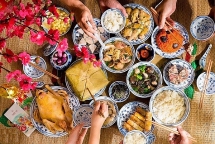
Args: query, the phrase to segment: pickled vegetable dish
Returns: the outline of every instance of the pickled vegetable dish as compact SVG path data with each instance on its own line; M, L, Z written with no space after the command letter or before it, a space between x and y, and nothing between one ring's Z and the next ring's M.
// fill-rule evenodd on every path
M155 90L158 85L159 76L158 75L155 71L153 67L144 65L143 65L134 69L129 79L130 84L133 90L140 94L146 94L150 93Z

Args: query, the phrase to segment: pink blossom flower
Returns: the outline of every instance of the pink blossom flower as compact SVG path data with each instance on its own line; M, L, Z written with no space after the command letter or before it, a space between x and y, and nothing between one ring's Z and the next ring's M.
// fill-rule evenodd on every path
M66 17L63 19L64 23L68 23L69 22L69 18L67 17Z
M20 3L20 10L18 10L18 14L21 18L25 18L28 14L28 12L25 8L25 5L22 3Z
M0 34L5 28L6 24L0 24Z
M58 39L59 39L59 35L60 35L59 31L57 30L50 29L48 32L48 33L50 37L51 38L47 37L48 42L52 45L55 45Z
M41 9L39 5L35 5L34 8L35 13L38 13Z
M27 65L30 61L30 55L28 54L24 51L25 52L20 53L18 56L20 60L21 60L23 65Z
M14 30L11 34L11 36L16 36L20 38L23 38L25 27L23 26L15 26L13 30Z
M35 32L31 30L30 32L31 38L30 36L31 41L39 45L42 45L46 39L45 32L44 31L40 31L35 33Z
M13 78L18 81L21 74L21 71L20 70L16 70L13 72L11 72L6 75L6 78L9 83Z
M13 29L14 25L15 25L16 19L12 17L13 18L10 18L7 26L7 30L9 30Z
M40 0L32 0L32 2L36 5L40 6L42 3L42 1Z
M67 38L64 38L61 42L60 41L56 50L59 52L63 52L67 50L68 49L68 45Z
M6 53L2 56L8 61L6 62L10 63L14 61L15 63L18 59L18 56L11 51L10 49L6 48Z
M19 86L20 84L21 89L23 89L25 91L34 90L36 85L34 84L32 84L32 79L24 74L23 73L20 77Z
M46 17L46 11L45 10L41 10L40 13L43 17Z
M50 17L50 18L47 19L47 24L51 24L54 20L54 19Z
M93 66L96 67L101 67L101 61L100 60L98 61L93 61Z
M52 14L53 12L53 15L57 17L58 19L59 15L57 11L57 8L53 5L48 8L48 9Z
M35 23L39 26L41 26L42 22L41 23L41 18L39 17L35 19Z
M2 50L6 45L6 40L2 38L0 38L0 50Z

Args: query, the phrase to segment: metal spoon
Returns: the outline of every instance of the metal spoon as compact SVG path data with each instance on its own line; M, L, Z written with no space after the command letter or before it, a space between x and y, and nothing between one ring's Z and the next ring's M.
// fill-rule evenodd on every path
M207 49L206 51L200 59L199 62L200 68L204 68L206 65L206 58L209 52L212 47L212 44L210 44Z

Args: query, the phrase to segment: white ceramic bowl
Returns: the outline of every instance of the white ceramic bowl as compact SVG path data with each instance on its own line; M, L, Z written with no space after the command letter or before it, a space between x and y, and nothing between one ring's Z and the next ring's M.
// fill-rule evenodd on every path
M135 133L139 133L141 136L145 138L146 142L147 143L141 143L144 144L148 144L148 140L146 135L142 132L138 130L131 130L133 131L129 131L128 134L127 132L123 140L123 144L131 144L126 142L126 137L130 135ZM135 139L132 140L135 141Z
M177 126L183 123L187 118L189 114L190 110L190 103L188 98L184 92L179 89L176 89L172 87L166 86L164 87L163 87L155 91L152 95L150 99L149 106L150 112L152 112L152 115L155 121L163 125L170 126ZM177 91L175 92L179 93L180 96L184 98L185 106L186 107L185 112L181 119L178 122L174 123L167 123L169 124L164 123L159 119L157 117L154 112L153 107L153 105L154 101L158 94L164 91L166 90Z
M198 40L206 40L210 38L213 34L215 30L215 24L213 20L214 19L212 19L208 16L199 16L195 18L192 22L190 27L190 31L193 37Z
M101 60L103 67L107 70L113 73L123 73L130 69L130 67L134 64L135 60L135 50L133 46L130 42L123 38L115 37L113 37L104 42L104 44L113 43L111 42L117 41L121 41L128 45L131 49L132 53L132 58L129 64L127 64L127 66L120 70L116 70L109 67L108 67L103 59L104 58L103 56L103 52L105 48L101 48L100 51L99 56Z
M126 19L122 12L118 9L114 8L110 9L109 9L104 12L101 17L101 23L103 28L109 33L119 33L125 26ZM109 13L110 12L115 12L119 13L122 17L123 19L123 23L117 31L112 31L106 28L108 27L105 27L104 20L107 13ZM114 18L113 19L114 21Z

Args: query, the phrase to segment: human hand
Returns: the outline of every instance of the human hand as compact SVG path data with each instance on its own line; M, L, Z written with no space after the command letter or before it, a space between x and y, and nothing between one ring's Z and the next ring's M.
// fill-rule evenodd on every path
M174 22L170 17L175 10L176 8L176 4L177 0L164 0L157 6L156 10L159 15L159 17L157 18L153 15L155 22L159 27L161 29L166 28L164 29L168 29L165 27L165 22L167 21L172 25L174 25Z
M87 35L95 39L97 38L93 35L96 33L97 33L96 28L96 26L93 20L92 14L91 13L89 9L83 4L79 5L79 6L75 8L74 13L76 21L78 24L83 30ZM93 26L91 28L87 23L87 22L91 22L89 23Z
M109 8L116 8L120 10L121 10L121 11L124 15L126 18L128 16L124 7L116 0L98 0L100 7L101 11L103 12Z
M107 103L103 102L102 104L100 101L96 101L94 107L94 109L91 120L91 127L94 127L101 128L105 120L108 116L108 107ZM99 111L104 115L104 119L103 117L99 115Z
M80 124L78 125L72 130L66 143L67 144L82 144L85 136L87 132L88 129L87 128L83 128L84 124Z
M178 126L177 129L180 134L181 135L175 135L174 133L170 133L169 136L169 140L170 144L192 144L191 140L187 137L191 135L190 134L184 130L183 130L181 126Z

